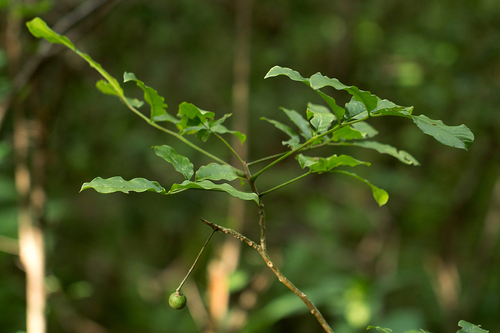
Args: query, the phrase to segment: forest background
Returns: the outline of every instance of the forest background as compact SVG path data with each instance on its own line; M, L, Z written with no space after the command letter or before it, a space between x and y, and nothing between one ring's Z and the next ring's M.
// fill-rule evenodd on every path
M270 251L288 277L312 298L337 333L363 332L368 324L391 327L395 332L421 328L437 333L456 332L459 318L493 331L500 329L500 111L500 2L493 0L346 1L326 0L262 1L188 0L110 1L102 0L17 1L1 0L0 5L0 321L1 332L23 332L26 324L25 276L17 252L19 198L14 177L17 162L15 149L16 115L25 115L31 135L29 170L42 202L38 216L45 240L48 332L209 332L215 324L221 332L318 332L322 330L303 304L264 267L257 254L220 234L216 234L185 288L191 308L178 313L167 306L166 296L176 289L210 231L198 219L203 217L257 238L256 216L231 202L223 193L191 192L166 198L152 193L102 195L90 190L79 193L81 184L98 176L146 177L169 185L180 178L151 152L151 145L171 144L195 163L207 159L147 126L114 99L94 89L99 75L72 52L43 44L31 36L23 23L39 15L55 30L65 34L116 78L129 70L165 97L171 114L185 100L219 116L233 112L233 125L249 134L248 160L283 151L283 134L259 119L263 116L285 120L279 106L303 112L308 102L321 103L316 94L284 78L262 79L273 65L293 68L307 77L317 72L364 89L402 105L414 105L415 111L451 125L466 124L477 137L468 152L442 146L407 122L399 119L373 123L380 130L379 139L411 153L422 166L406 166L390 157L363 150L350 151L354 157L374 163L359 173L390 193L389 203L379 209L366 187L328 175L315 176L290 185L267 199L268 239ZM283 164L264 179L286 179L297 172L294 160ZM132 83L126 95L142 97ZM210 148L222 153L224 148L217 143Z

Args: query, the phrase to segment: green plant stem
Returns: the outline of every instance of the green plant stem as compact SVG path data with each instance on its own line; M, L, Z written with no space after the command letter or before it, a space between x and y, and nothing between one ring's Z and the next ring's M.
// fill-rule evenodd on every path
M183 285L184 284L196 265L200 257L206 246L215 232L217 231L217 229L213 227L212 233L210 235L207 239L205 243L201 249L193 264L188 272L182 281L179 286L176 290L177 293L179 293Z
M163 127L152 121L147 117L135 108L127 101L125 97L120 96L120 99L125 103L128 108L145 121L150 125L155 128L166 133L175 137L187 145L199 152L220 163L224 165L229 165L228 163L199 147L182 136L168 129ZM241 170L234 168L241 173L243 172Z
M255 164L256 164L272 159L279 157L287 153L285 152L284 152L277 154L268 156L254 161L248 162L246 163L249 167Z
M227 141L218 134L219 133L211 132L220 139L229 149L235 157L239 160L241 164L244 164L244 161L242 159Z
M355 123L363 121L369 118L371 118L368 116L362 118L336 125L331 129L321 134L312 137L304 143L298 147L290 151L285 153L275 160L267 165L252 176L250 180L253 182L255 181L257 177L271 167L293 154L299 151L304 150L304 148L311 144L315 141L340 129L343 127L348 126ZM319 145L314 147L322 146L323 144ZM267 159L269 158L264 158Z
M292 183L301 179L311 174L312 172L310 171L297 177L279 185L275 187L265 191L261 193L260 194L261 197L265 195L281 188Z
M288 152L284 154L272 162L267 165L263 168L254 174L250 179L253 183L257 178L257 177L268 169L281 161L291 155L305 147L313 142L318 138L317 136L313 136L312 138L307 141L299 147Z

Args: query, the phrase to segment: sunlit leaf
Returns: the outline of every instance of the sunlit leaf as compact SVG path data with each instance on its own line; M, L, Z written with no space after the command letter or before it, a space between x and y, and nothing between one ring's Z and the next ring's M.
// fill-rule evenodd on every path
M137 79L134 73L124 72L124 83L131 81L136 82L137 86L144 91L144 100L150 105L151 109L151 114L150 119L152 120L165 114L166 114L166 105L164 102L164 98L158 94L156 90L152 88L145 85L141 80Z
M38 38L45 38L48 42L53 43L61 44L75 51L76 49L73 43L66 37L58 34L48 27L46 23L41 19L37 17L32 20L26 23L29 30L32 35Z
M109 193L118 192L129 193L129 191L136 192L155 191L153 192L165 194L166 192L164 188L156 181L150 181L146 179L142 178L135 178L129 181L124 180L121 176L116 176L106 179L100 177L94 178L91 182L87 182L83 184L80 191L91 188L95 189L98 193Z
M226 180L231 181L239 177L234 168L227 165L223 165L215 163L211 163L207 165L200 167L195 176L195 180L198 181L205 180L205 179L217 181L220 180Z
M194 167L187 157L183 156L179 154L171 147L167 145L163 145L161 146L155 146L153 147L157 156L161 157L165 160L173 165L175 170L183 174L186 180L188 180L193 176L194 172Z
M289 68L277 66L273 66L269 71L264 78L266 79L272 77L278 76L279 75L283 75L287 76L292 80L302 82L308 85L310 85L309 83L309 79L302 77L299 72L296 71Z
M447 126L440 120L433 120L423 115L412 116L411 117L415 123L424 133L434 137L438 141L447 146L458 148L467 150L474 140L474 136L467 126L463 125L457 126Z
M41 19L37 17L30 21L26 23L29 30L35 37L39 38L43 38L52 43L56 43L61 44L71 49L87 62L90 66L97 70L109 83L112 86L108 87L115 90L115 95L119 96L124 97L122 89L117 80L113 77L106 71L102 67L99 63L95 62L90 56L78 50L70 40L66 37L58 34L48 27L46 23Z
M313 133L313 132L308 122L304 117L294 110L289 110L285 108L281 108L292 122L299 128L300 132L301 135L307 140L311 138Z
M239 198L243 200L252 200L258 203L259 199L255 193L249 192L245 192L237 190L233 187L227 183L221 184L216 184L208 180L205 180L197 182L192 182L187 180L180 184L174 184L171 188L168 193L171 194L187 189L198 189L216 191L220 191L225 192L235 197Z
M485 330L478 326L463 320L460 320L458 324L462 329L458 331L456 332L458 333L487 333L490 331Z
M283 145L287 145L294 149L300 146L300 138L290 127L275 120L269 119L262 117L261 120L264 120L272 124L277 128L285 133L290 136L290 140L281 142Z
M351 176L352 177L357 179L363 182L371 187L373 196L378 204L381 206L387 203L389 197L388 193L384 190L379 188L372 184L367 180L363 178L358 176L357 174L341 170L335 170L332 172L336 172Z

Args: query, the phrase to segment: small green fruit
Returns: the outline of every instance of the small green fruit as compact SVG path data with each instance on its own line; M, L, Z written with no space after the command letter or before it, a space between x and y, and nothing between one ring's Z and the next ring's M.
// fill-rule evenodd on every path
M185 295L180 292L176 291L169 296L169 305L173 308L178 310L182 309L186 306L187 302Z

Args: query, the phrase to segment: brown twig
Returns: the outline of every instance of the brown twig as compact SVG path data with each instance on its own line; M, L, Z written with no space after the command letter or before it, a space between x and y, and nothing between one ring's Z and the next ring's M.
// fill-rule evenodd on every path
M332 329L326 321L318 309L311 300L286 277L274 264L270 258L265 247L257 244L245 236L232 229L221 226L201 218L201 221L215 229L223 232L223 233L231 235L258 251L268 266L278 278L278 280L286 286L300 298L304 302L311 312L316 318L325 331L329 333L334 333Z

